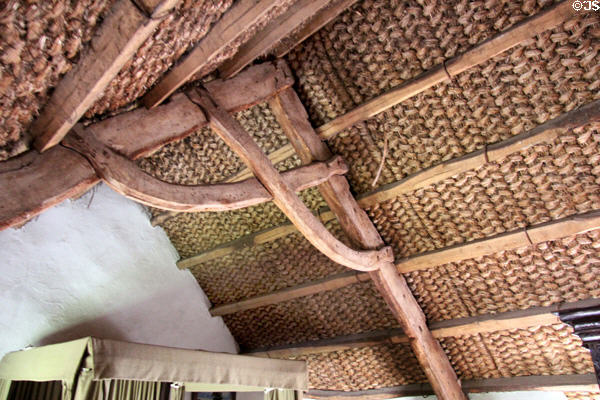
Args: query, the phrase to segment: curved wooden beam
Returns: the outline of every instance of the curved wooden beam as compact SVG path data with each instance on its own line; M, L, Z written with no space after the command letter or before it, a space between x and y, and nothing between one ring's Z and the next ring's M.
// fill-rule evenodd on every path
M64 140L63 144L86 157L99 175L111 188L129 198L153 207L168 210L193 212L208 211L226 211L251 206L272 200L272 195L254 178L240 182L208 185L195 185L191 186L172 184L158 180L139 169L133 162L113 151L94 137L93 133L78 126ZM291 170L283 174L286 182L293 190L298 191L323 183L332 176L347 172L347 167L340 157L336 157L325 163L314 163L309 166Z
M21 224L51 207L71 197L77 196L85 192L99 181L95 171L83 157L72 151L60 146L56 146L41 154L35 151L31 151L13 159L0 163L0 230Z
M201 106L207 116L211 127L238 155L252 170L254 174L273 196L275 204L280 208L304 236L320 251L334 261L340 264L359 271L373 271L378 269L380 265L393 262L393 255L390 247L384 247L378 250L357 251L348 247L332 235L304 204L288 184L273 166L267 157L240 124L221 107L217 105L206 90L198 89L198 92L189 92L190 99Z

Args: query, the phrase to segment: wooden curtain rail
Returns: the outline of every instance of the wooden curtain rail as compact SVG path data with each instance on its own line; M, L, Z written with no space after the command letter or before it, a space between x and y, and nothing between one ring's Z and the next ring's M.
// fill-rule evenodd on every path
M600 99L578 109L567 112L556 118L546 122L533 129L492 145L488 145L485 149L476 151L454 160L450 160L411 175L402 180L381 187L371 192L358 196L358 202L361 207L365 208L430 185L456 175L482 166L489 162L496 162L515 152L523 151L537 144L550 142L567 129L573 129L589 123L600 121ZM190 258L182 260L178 263L182 269L226 255L241 248L235 242L244 241L249 244L255 240L242 238L235 241L204 252ZM249 236L260 236L256 244L263 243L270 240L276 240L286 234L297 232L291 223L270 229ZM323 221L327 222L335 217L332 212L324 212L321 216Z
M454 57L444 63L433 68L389 91L363 104L323 125L317 129L317 133L324 139L331 139L340 132L356 123L369 118L440 83L449 81L453 77L492 58L497 55L514 47L524 41L556 26L566 21L575 14L570 1L564 1L520 22L460 55Z
M204 90L190 93L191 99L199 105L207 115L211 128L225 141L252 170L257 178L273 196L275 203L294 224L298 229L317 249L336 262L353 269L361 271L369 271L379 268L380 263L393 260L393 255L389 246L378 250L357 251L349 248L331 234L303 203L284 180L252 138L233 117L215 103L208 92Z
M590 230L600 228L600 209L586 213L572 216L553 221L482 239L398 260L396 265L399 272L404 273L431 268L451 262L456 262L508 250L579 234ZM314 282L288 288L282 290L233 303L215 306L211 310L211 316L224 315L286 301L307 295L340 288L367 279L367 274L358 274L355 278L345 274L340 274Z
M75 127L70 135L64 139L63 144L87 158L103 181L116 191L131 199L156 208L181 211L224 211L246 207L273 200L269 192L255 179L248 179L243 182L192 186L172 184L158 180L139 169L135 163L116 153L96 139L91 132ZM298 191L323 183L332 176L347 172L347 167L339 156L326 163L314 163L309 166L297 168L283 173L283 179L293 190Z
M600 299L591 298L573 302L565 302L543 307L535 307L519 310L454 319L431 323L429 327L433 334L437 339L466 335L474 335L504 330L521 329L526 329L530 327L557 324L562 323L556 313L600 305ZM309 354L325 353L384 344L408 343L408 339L403 333L401 329L391 329L389 330L377 331L306 342L283 346L246 350L245 353L255 356L273 358L284 358L297 357Z
M534 391L579 392L597 392L599 389L595 374L575 374L571 375L556 375L522 376L468 380L461 381L461 388L468 393L493 392ZM408 385L356 391L309 390L306 395L311 398L335 400L368 399L380 399L413 396L422 396L434 394L431 386L426 383L407 384Z

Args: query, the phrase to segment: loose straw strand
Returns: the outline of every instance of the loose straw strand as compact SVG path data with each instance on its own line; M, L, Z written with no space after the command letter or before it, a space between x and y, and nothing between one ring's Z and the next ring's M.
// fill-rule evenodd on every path
M371 185L373 187L375 187L380 176L388 153L388 136L387 131L384 135L384 146L380 163L375 177Z

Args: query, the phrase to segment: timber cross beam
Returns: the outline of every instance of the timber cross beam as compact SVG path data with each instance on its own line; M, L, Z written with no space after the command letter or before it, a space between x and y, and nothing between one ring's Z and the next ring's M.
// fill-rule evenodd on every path
M351 194L347 180L339 176L332 176L318 187L346 233L355 244L366 250L358 251L350 249L333 237L287 185L263 152L236 120L232 117L213 99L207 90L197 89L187 94L204 112L211 128L228 144L249 167L257 178L273 196L274 202L288 217L305 237L318 249L334 261L360 271L367 271L401 325L435 393L442 399L466 399L456 375L445 353L428 328L424 314L411 292L405 279L397 272L390 248L385 246L375 227ZM270 102L275 116L304 164L331 158L330 151L317 135L308 121L305 109L292 88L279 92Z

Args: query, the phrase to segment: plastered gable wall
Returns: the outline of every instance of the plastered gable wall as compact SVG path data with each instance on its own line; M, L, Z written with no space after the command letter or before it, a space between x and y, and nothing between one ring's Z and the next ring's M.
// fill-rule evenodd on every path
M177 253L162 229L150 225L148 213L142 206L114 192L104 185L100 185L79 199L66 201L42 214L19 229L10 229L0 232L0 355L31 345L38 345L63 341L89 335L105 338L177 347L237 353L237 345L221 318L212 318L208 312L209 302L191 274L176 267Z

